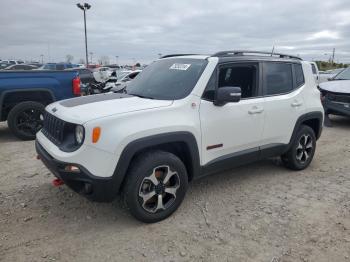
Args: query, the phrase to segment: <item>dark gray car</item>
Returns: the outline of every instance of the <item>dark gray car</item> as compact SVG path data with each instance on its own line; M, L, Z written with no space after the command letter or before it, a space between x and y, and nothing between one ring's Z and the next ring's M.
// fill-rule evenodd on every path
M322 103L324 107L325 113L328 117L329 114L346 116L350 116L350 68L346 69L333 78L331 81L322 83L318 86L321 92L321 97Z

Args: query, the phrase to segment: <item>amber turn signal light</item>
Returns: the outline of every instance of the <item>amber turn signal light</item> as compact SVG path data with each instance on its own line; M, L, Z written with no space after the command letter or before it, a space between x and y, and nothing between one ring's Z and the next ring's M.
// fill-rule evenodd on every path
M99 127L95 127L93 128L92 137L92 141L93 143L97 143L100 137L101 132L101 128Z

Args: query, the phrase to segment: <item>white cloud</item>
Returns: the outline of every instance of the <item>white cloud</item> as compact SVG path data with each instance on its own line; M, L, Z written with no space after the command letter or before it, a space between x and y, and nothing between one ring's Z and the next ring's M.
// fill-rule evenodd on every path
M312 40L327 39L331 39L335 40L340 39L340 37L339 32L336 31L324 30L312 34L307 40Z
M283 1L283 6L280 0L247 0L243 1L211 0L169 0L165 1L153 0L86 0L93 6L87 13L88 47L94 54L94 59L105 55L113 58L118 54L120 62L131 62L134 58L142 62L149 62L156 58L158 53L209 53L221 50L244 49L271 51L274 44L278 50L294 54L303 54L304 58L322 58L335 47L342 56L339 60L350 60L350 35L350 9L349 0L303 0ZM26 0L25 8L16 8L23 5L23 0L1 1L0 16L0 59L11 58L38 59L42 53L48 58L48 45L50 45L50 55L54 61L64 61L66 54L72 54L76 60L84 57L83 13L75 6L76 1L68 0Z

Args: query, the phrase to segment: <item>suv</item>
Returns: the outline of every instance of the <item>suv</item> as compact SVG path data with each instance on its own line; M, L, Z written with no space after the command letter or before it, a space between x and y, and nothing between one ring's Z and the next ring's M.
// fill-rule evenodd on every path
M209 56L201 55L172 55L163 57L145 68L126 88L126 93L112 93L75 98L54 103L46 107L43 129L37 134L36 147L38 156L57 178L56 185L65 183L74 190L95 201L112 201L120 191L132 215L143 222L157 222L171 215L181 205L190 181L214 173L264 158L280 156L286 167L295 170L305 169L313 159L317 139L321 136L324 114L319 92L316 86L310 63L293 56L242 51L226 51Z

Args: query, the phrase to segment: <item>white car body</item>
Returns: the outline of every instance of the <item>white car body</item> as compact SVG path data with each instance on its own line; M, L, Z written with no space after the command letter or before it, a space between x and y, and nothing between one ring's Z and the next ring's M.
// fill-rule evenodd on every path
M64 107L58 102L51 104L45 110L51 112L53 108L57 109L56 116L65 121L83 125L86 131L86 137L91 137L92 128L99 125L104 132L98 144L94 144L87 138L84 145L76 151L71 153L62 152L39 131L38 140L53 157L61 161L71 161L83 165L96 176L111 177L116 166L118 157L126 145L132 141L140 138L166 132L183 131L191 132L195 137L200 149L200 162L202 166L215 158L228 153L232 153L268 143L288 143L297 119L300 115L317 110L323 110L319 97L319 92L315 86L311 67L309 62L302 62L305 78L305 86L292 93L275 97L268 97L242 101L236 104L230 104L224 107L216 107L210 102L201 99L201 95L213 71L217 65L218 59L214 57L193 56L197 59L208 59L209 63L191 94L182 100L174 101L157 101L135 97L105 101L73 107ZM220 150L209 152L202 146L214 143L218 137L222 138L226 146ZM263 109L263 113L259 115L249 115L248 111L256 107ZM239 139L235 141L230 141L233 129ZM101 157L101 161L92 161L96 156ZM296 108L290 105L294 103L302 105ZM236 126L236 121L240 121L240 125ZM101 94L100 96L107 96L110 94ZM280 117L286 114L290 117ZM206 118L200 116L205 114Z
M10 65L13 65L25 63L19 60L2 60L1 63L6 63Z
M111 75L113 71L108 67L101 67L94 69L93 74L94 77L97 82L104 82L108 80Z
M162 140L163 135L174 134L188 134L194 139L192 150L198 150L198 164L201 170L215 162L219 159L249 151L253 149L266 150L277 145L287 148L297 127L306 121L318 120L317 126L320 130L315 134L319 137L323 121L323 109L311 66L309 62L290 59L287 63L295 63L301 68L304 78L302 84L289 92L276 95L263 95L248 99L242 99L236 103L228 103L223 106L217 106L213 101L209 101L202 96L214 71L226 61L225 57L193 55L193 56L176 57L177 61L188 59L205 61L206 65L193 88L187 96L181 99L169 100L152 99L118 94L104 94L66 100L57 102L47 106L46 111L56 118L75 125L83 125L85 132L85 140L79 148L71 152L65 152L41 131L37 135L37 143L56 161L64 163L73 163L83 167L97 179L108 179L113 178L121 165L128 165L124 161L125 151L134 143L150 137L158 137ZM93 131L96 127L100 128L101 135L97 143L92 141ZM233 63L242 63L256 59L249 56L237 59L233 56ZM261 67L270 62L268 57L257 62ZM186 64L180 66L176 70L186 70ZM284 62L283 58L271 63L277 64ZM311 117L316 115L317 119Z
M117 72L117 76L118 82L128 82L135 78L142 70L123 70L125 71L121 71Z

